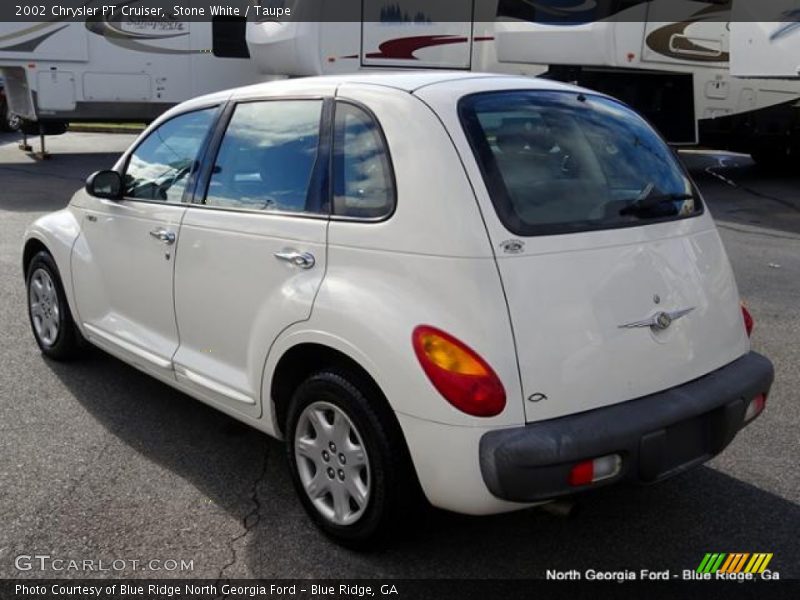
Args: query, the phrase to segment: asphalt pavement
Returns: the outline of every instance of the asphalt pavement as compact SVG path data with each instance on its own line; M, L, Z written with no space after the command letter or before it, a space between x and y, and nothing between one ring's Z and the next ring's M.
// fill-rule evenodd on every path
M711 463L656 486L608 489L582 498L577 515L567 519L536 509L486 518L471 518L431 510L378 553L355 553L332 544L311 525L293 493L281 444L156 381L98 350L77 363L62 365L42 359L29 331L20 261L23 229L41 214L64 207L89 172L109 167L134 138L129 135L73 133L47 140L54 158L39 163L18 150L13 134L0 135L0 577L83 577L91 572L18 569L20 554L79 560L127 560L123 569L94 573L98 576L165 577L284 577L511 578L544 577L546 569L695 569L706 552L772 552L771 568L786 578L800 578L800 476L797 466L800 437L800 177L763 173L745 156L694 152L684 154L717 220L743 295L755 316L754 348L773 359L778 375L765 413ZM192 562L192 570L169 570L170 560ZM141 562L164 561L161 571L140 570Z

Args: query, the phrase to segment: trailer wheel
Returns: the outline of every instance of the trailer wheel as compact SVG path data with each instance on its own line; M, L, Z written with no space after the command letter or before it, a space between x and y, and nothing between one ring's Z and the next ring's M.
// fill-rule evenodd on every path
M19 131L21 127L22 121L21 117L13 113L8 113L6 123L9 131L15 132Z

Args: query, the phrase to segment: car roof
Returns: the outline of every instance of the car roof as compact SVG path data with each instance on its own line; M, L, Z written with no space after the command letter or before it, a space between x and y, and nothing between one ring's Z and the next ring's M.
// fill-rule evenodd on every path
M497 77L493 74L457 71L406 70L400 71L361 72L348 74L308 77L291 79L250 86L244 89L256 89L261 86L278 86L286 87L288 91L299 91L306 87L317 87L321 85L364 84L380 85L410 92L422 87L443 82L477 78Z
M202 105L244 97L294 95L303 95L309 93L319 93L321 89L334 90L340 86L348 84L381 86L414 94L424 88L429 89L441 86L453 85L458 88L461 95L474 91L485 90L496 81L497 89L510 88L522 88L536 90L581 90L581 88L551 80L527 76L466 71L428 70L395 71L359 72L348 74L279 79L222 91L195 98L182 104L166 113L169 115Z
M463 82L474 79L477 85L485 86L487 79L502 80L506 83L516 83L525 82L532 89L545 89L560 88L564 84L536 78L504 74L458 71L406 70L401 71L361 72L346 74L285 79L256 84L229 90L233 97L256 94L262 90L271 94L280 93L301 93L305 90L318 89L322 86L338 86L344 84L369 84L393 88L411 93L423 87L451 82Z

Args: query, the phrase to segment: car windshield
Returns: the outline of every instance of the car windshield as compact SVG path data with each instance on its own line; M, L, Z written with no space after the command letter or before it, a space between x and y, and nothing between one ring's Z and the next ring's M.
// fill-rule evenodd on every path
M482 93L463 98L458 107L461 119L484 176L498 214L506 227L517 235L543 235L632 226L690 217L700 213L702 208L693 186L670 149L646 122L634 112L612 99L576 92L522 90Z

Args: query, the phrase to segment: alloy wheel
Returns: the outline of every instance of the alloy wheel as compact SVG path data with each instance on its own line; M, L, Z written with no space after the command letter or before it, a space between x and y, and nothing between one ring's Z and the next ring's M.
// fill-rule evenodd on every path
M371 488L370 469L368 455L361 435L347 414L334 404L318 401L307 406L299 417L295 431L294 450L298 472L303 488L315 507L324 518L335 525L346 526L358 521L365 512L370 498Z
M31 277L29 292L29 303L32 320L35 332L42 344L51 348L57 341L60 329L60 308L58 296L55 284L49 272L42 268L38 268Z

